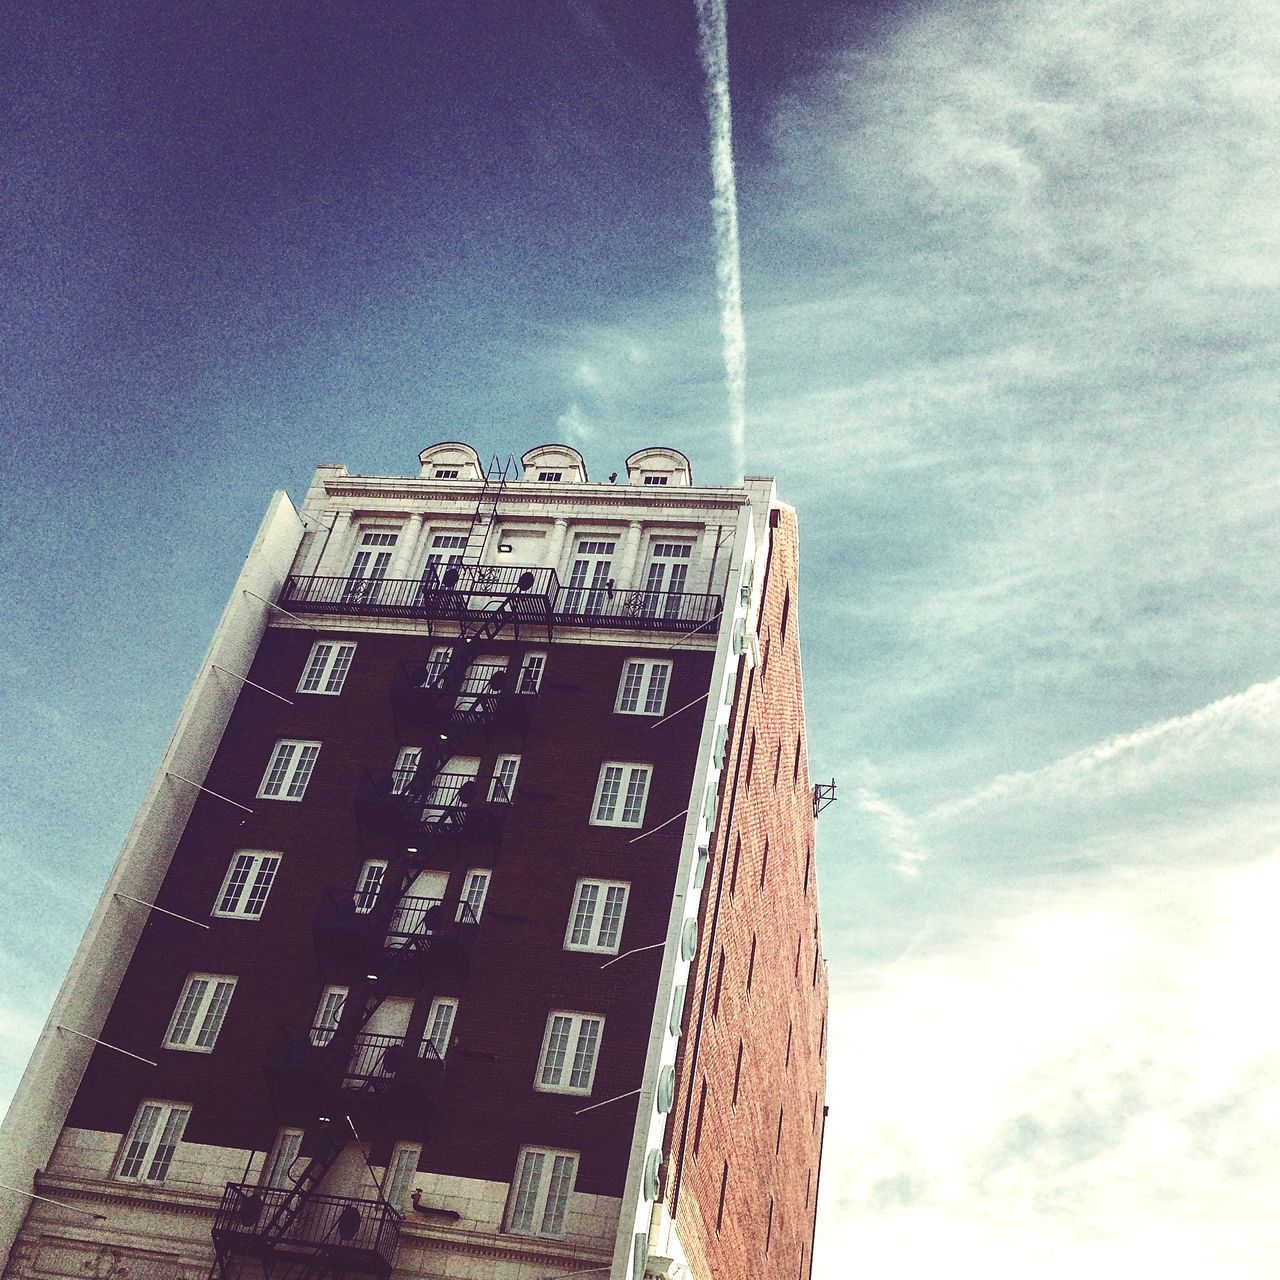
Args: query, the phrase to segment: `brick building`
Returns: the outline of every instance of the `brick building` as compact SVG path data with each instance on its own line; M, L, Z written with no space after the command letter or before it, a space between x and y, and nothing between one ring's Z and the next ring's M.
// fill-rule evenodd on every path
M362 477L321 465L300 510L276 494L4 1124L0 1171L5 1280L94 1276L125 1280L349 1276L520 1279L547 1276L805 1277L809 1274L822 1132L826 996L814 873L815 790L808 781L798 640L796 520L768 479L695 487L684 455L656 447L632 454L618 483L591 483L576 450L552 444L487 469L471 447L450 441L422 451L418 477Z

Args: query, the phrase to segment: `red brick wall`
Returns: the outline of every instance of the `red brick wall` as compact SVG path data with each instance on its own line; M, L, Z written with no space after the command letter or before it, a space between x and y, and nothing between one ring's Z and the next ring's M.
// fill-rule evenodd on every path
M710 870L702 906L702 943L687 997L685 1031L677 1067L677 1100L668 1137L664 1195L697 1276L736 1280L748 1276L806 1280L810 1271L824 1097L827 987L818 928L811 789L806 760L797 611L797 538L794 512L780 510L772 534L760 628L762 663L739 682Z

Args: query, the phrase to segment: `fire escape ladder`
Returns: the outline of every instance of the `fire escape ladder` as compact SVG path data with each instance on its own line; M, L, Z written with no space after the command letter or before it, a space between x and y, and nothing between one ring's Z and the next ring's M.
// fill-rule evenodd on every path
M479 498L473 514L462 559L463 565L473 567L480 563L492 526L498 504L509 478L515 472L515 458L510 454L504 464L495 453L492 458L484 478Z
M264 1256L269 1258L271 1248L281 1242L309 1199L348 1142L344 1118L327 1121L321 1132L319 1146L278 1207L263 1227L259 1236L260 1243L265 1247Z

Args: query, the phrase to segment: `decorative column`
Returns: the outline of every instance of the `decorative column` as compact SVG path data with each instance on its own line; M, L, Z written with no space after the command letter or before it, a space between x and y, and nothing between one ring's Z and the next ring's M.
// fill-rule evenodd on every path
M567 536L568 522L565 517L556 517L547 551L547 565L556 572L562 585L565 579L561 569L561 565Z
M620 548L617 554L613 575L618 591L638 590L642 584L637 579L641 549L642 523L638 520L631 520L623 537Z
M336 516L333 526L315 570L317 576L341 576L346 570L349 563L349 544L351 533L352 512L346 511L339 511Z
M418 549L421 538L424 519L424 513L415 513L410 515L400 530L394 558L386 576L390 578L403 579L413 576L412 571L418 560Z

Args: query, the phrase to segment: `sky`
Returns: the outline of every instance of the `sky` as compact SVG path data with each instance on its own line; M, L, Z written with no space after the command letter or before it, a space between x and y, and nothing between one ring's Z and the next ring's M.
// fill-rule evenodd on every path
M801 513L803 641L813 776L838 779L840 800L820 818L818 863L832 992L828 1126L814 1276L924 1277L1273 1280L1280 1267L1273 1192L1280 1172L1280 1027L1274 1009L1280 876L1277 348L1280 284L1280 4L1275 0L918 0L917 4L728 0L728 44L745 362L743 458ZM6 458L0 780L6 800L0 881L9 910L0 939L0 1101L9 1096L155 764L272 489L300 498L317 461L372 474L414 474L420 447L454 437L501 456L553 439L579 446L597 479L648 443L681 447L701 482L735 481L733 406L726 390L712 168L693 0L243 5L101 1L72 7L30 4L10 18L0 150L0 411Z

